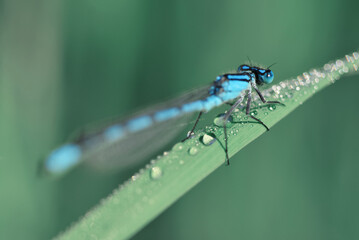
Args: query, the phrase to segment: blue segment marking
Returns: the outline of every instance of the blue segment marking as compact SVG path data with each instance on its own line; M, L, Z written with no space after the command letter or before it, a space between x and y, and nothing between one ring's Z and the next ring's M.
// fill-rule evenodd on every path
M172 118L176 117L181 113L179 109L177 108L171 108L169 109L160 111L156 113L155 113L153 117L155 121L160 122L165 121Z
M217 106L221 105L223 102L221 98L217 96L212 96L208 97L204 102L203 100L203 106L206 111L208 111Z
M152 125L153 122L150 116L143 116L131 120L127 122L126 126L128 130L128 131L132 132L136 132L144 129Z
M222 86L223 89L225 94L230 94L234 92L238 93L237 94L243 90L247 89L249 87L249 83L248 82L240 81L228 81L223 83Z
M199 101L192 102L184 105L182 106L182 110L183 112L188 113L192 112L199 111L203 110L203 100L199 100Z
M60 173L65 170L69 168L70 168L78 163L82 154L79 146L74 144L66 144L59 148L54 150L49 156L46 161L45 163L45 167L49 172L56 173Z
M227 77L228 80L236 80L243 81L247 81L251 80L252 77L251 76L246 74L242 75L235 74L237 75L232 74L228 74Z
M107 140L111 141L115 141L120 139L125 136L125 132L123 128L123 127L118 124L111 126L105 129L104 134L104 136Z
M251 68L247 65L243 65L239 67L239 71L242 70L248 70Z
M225 102L232 100L240 96L241 96L241 94L243 93L239 92L233 91L235 92L230 92L222 93L218 96L220 96L222 100L222 103Z
M261 69L257 71L261 74L263 74L267 71L265 69Z

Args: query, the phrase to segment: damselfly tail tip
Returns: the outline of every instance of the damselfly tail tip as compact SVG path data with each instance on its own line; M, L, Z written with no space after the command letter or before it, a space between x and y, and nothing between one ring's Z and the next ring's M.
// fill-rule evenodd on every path
M41 175L45 173L53 175L57 175L61 174L65 172L69 169L78 164L81 158L82 153L81 149L78 145L74 144L66 144L51 152L49 156L47 158L42 164L42 165L39 170Z

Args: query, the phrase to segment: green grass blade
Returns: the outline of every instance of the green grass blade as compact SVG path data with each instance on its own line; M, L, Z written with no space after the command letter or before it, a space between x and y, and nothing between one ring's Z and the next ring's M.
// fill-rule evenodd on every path
M220 166L224 164L225 156L223 148L223 128L213 125L200 130L196 137L183 143L177 143L171 151L164 153L162 157L154 161L136 174L116 190L96 207L86 214L84 218L58 237L58 239L128 239L136 233L189 190ZM343 75L347 75L358 72L359 60L358 51L326 65L322 69L312 70L299 76L294 79L281 82L262 92L269 99L282 101L287 106L261 104L256 100L251 113L271 127L276 123L320 90L336 81ZM256 123L248 123L248 120L240 110L233 114L233 122L240 122L245 124L233 124L229 130L229 156L233 155L266 131L262 126ZM210 135L215 135L218 140L208 146L202 143L207 141ZM203 134L210 133L206 135L203 141Z

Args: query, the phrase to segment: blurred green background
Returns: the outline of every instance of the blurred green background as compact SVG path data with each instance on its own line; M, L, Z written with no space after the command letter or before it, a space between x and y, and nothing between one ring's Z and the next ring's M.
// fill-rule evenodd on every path
M138 169L138 165L120 173L103 174L81 167L60 179L39 178L36 174L38 164L50 150L62 143L72 131L84 124L112 116L125 115L131 111L210 82L219 74L234 69L250 57L253 61L266 65L278 62L273 68L276 82L289 78L357 49L359 45L358 16L359 2L354 0L252 1L177 1L155 0L150 1L80 0L74 1L0 0L0 138L0 239L49 239L68 227ZM133 239L359 239L359 169L358 126L359 114L357 110L359 84L358 77L350 77L336 83L318 94L233 158L230 167L222 167L207 178L136 235Z

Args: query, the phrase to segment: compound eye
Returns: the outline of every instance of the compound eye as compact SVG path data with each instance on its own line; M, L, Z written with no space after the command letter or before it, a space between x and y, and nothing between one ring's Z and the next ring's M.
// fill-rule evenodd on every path
M270 83L273 81L274 75L272 71L271 70L267 70L264 76L264 79L263 79L265 83L269 84Z

